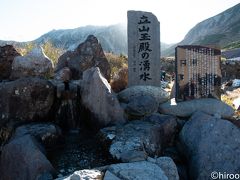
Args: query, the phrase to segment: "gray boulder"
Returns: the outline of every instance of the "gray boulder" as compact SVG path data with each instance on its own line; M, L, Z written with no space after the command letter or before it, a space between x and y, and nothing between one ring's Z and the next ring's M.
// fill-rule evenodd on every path
M130 102L132 98L144 96L150 96L154 98L158 103L162 103L167 101L169 98L169 94L164 90L160 87L150 86L132 86L124 90L119 93L118 92L118 97L121 102L128 103Z
M159 112L163 114L168 114L181 117L187 117L191 116L194 112L199 111L201 111L207 114L218 116L225 118L228 118L233 116L234 112L233 108L221 101L216 99L210 98L204 98L202 99L196 99L189 101L179 102L175 104L171 104L173 103L169 101L160 105L159 108Z
M125 109L125 111L129 116L134 117L140 117L152 114L152 113L157 112L159 103L151 96L138 96L140 97L135 97L131 99L129 103L127 105Z
M5 45L7 46L3 46L1 47L0 45L0 80L10 79L9 78L11 74L12 68L12 63L15 57L20 56L20 55L15 49L12 45Z
M83 72L83 80L81 84L81 93L82 105L86 108L91 112L92 116L91 121L97 126L106 126L110 124L115 124L124 123L125 121L124 117L123 116L123 110L120 105L118 100L107 81L102 75L99 68L98 67L94 67Z
M164 172L168 178L168 180L178 180L179 178L178 171L176 166L173 160L169 157L160 157L156 159L156 163Z
M100 43L98 41L96 37L92 35L89 35L86 40L86 41L82 43L73 51L68 51L61 56L60 57L56 68L56 72L65 67L69 67L72 73L72 78L76 80L82 78L82 75L84 71L92 67L99 67L100 70L104 77L109 81L110 81L110 75L111 69L110 71L110 66L106 58Z
M168 179L163 170L157 165L153 163L146 161L138 161L140 162L124 163L111 165L108 169L108 170L121 179L130 180L144 180L148 179L155 180L168 180Z
M10 77L12 80L30 76L35 77L43 77L48 78L52 76L53 76L53 63L44 53L42 48L40 47L36 47L38 48L35 48L25 56L21 56L15 57L15 58L12 64L12 70L11 77Z
M17 120L23 122L37 120L45 120L45 119L49 113L54 101L54 86L49 82L43 79L35 78L22 78L24 79L19 79L15 81L7 82L0 83L0 125L5 122L11 119Z
M107 170L104 176L104 179L102 180L122 180L119 178L115 175L109 171Z
M0 162L0 169L1 179L13 179L24 180L29 179L33 180L37 179L47 173L53 174L56 172L55 171L51 164L47 159L43 153L39 148L39 145L34 138L29 135L25 135L14 139L4 146L2 150Z
M60 128L56 125L52 123L31 123L29 124L23 125L16 128L15 132L12 138L15 138L23 136L29 134L35 138L42 144L46 147L53 147L57 142L60 137L61 137L62 133Z
M189 166L189 171L191 179L210 179L211 172L231 173L235 174L240 172L240 148L239 150L240 142L240 129L230 122L226 120L216 118L212 116L205 114L201 112L197 112L192 115L190 120L185 124L180 134L181 149L183 154L187 157Z
M104 180L117 180L121 179L128 180L144 180L148 179L155 180L178 180L179 178L176 166L173 161L169 158L165 157L160 157L162 158L158 158L155 162L146 161L142 161L129 163L123 163L110 165L107 170L104 177Z
M100 130L100 135L101 139L105 145L110 143L109 151L111 155L115 158L120 160L123 162L132 162L146 159L148 155L151 156L160 155L163 149L169 145L170 145L176 134L176 130L177 124L176 119L172 118L159 118L158 121L152 121L140 120L142 121L137 120L131 121L123 126L109 127Z

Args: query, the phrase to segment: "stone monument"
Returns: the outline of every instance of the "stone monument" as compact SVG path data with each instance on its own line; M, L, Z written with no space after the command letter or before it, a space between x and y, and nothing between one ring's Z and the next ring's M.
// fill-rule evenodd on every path
M149 12L137 11L128 11L128 70L128 86L141 85L145 85L160 86L160 24L156 16Z
M221 57L221 52L219 49L202 46L192 45L185 45L176 47L175 52L175 59L176 57L175 63L176 67L175 71L176 77L175 76L176 90L176 100L180 101L181 100L187 100L212 97L220 99L221 97L220 88L221 90L221 67L220 63Z

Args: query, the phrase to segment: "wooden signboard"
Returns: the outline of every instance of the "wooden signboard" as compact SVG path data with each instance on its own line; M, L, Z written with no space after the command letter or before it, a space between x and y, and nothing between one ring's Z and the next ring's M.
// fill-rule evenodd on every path
M175 80L176 86L176 97L175 97L177 101L182 101L201 98L205 98L212 97L220 99L221 95L220 91L221 87L221 67L220 63L221 59L221 52L219 49L201 46L184 45L186 46L180 46L176 47L175 52L175 59L176 57L175 66L175 72L176 76Z

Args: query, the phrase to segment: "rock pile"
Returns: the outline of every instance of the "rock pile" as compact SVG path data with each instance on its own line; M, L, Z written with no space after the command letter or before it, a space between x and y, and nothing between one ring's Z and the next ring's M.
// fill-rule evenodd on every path
M81 112L78 110L88 109L92 118L84 121L93 120L91 126L94 128L101 126L113 125L125 122L122 109L115 94L112 91L107 79L110 80L110 68L102 49L97 39L93 36L89 36L85 42L79 45L75 52L69 52L60 58L58 66L59 70L53 76L53 66L52 62L43 52L41 48L35 48L25 56L19 56L12 46L1 47L0 56L0 67L3 68L0 74L1 80L4 79L0 84L0 144L1 148L0 169L1 178L6 179L51 179L56 176L56 172L46 156L45 149L52 148L62 136L61 129L66 130L66 127L76 128L83 122L68 122L70 116L72 121L80 121ZM59 115L66 115L59 121ZM67 57L67 64L65 61L64 57ZM75 66L80 68L76 71ZM48 79L54 76L53 80ZM14 161L10 158L14 156ZM75 82L71 79L77 79ZM64 64L63 68L60 63ZM54 122L53 124L48 122Z
M109 83L110 77L110 68L98 40L91 35L73 51L69 51L60 57L55 73L52 74L52 62L43 54L42 50L36 49L24 57L19 56L10 46L6 48L11 52L0 50L0 67L13 67L12 71L0 71L0 77L5 80L0 82L0 179L50 179L57 178L57 172L47 157L46 150L55 146L64 136L64 131L72 128L79 133L78 128L91 128L91 130L99 130L95 137L102 145L111 158L115 158L117 164L107 164L103 167L84 169L77 171L70 175L57 179L102 179L106 180L121 179L129 180L136 179L154 179L158 180L169 179L173 180L184 179L209 179L212 171L239 173L240 169L239 149L240 143L239 139L240 131L236 121L232 117L234 111L231 107L216 99L200 99L175 103L170 100L169 93L160 87L148 86L134 86L126 88L117 94L113 92ZM6 61L8 66L3 65ZM50 76L55 78L50 80ZM11 72L11 80L9 76Z

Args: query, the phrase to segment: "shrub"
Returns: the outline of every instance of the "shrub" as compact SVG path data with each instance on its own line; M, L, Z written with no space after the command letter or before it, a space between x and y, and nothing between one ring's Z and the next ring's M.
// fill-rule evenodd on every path
M48 58L49 57L53 62L54 66L57 64L58 60L58 59L64 52L65 51L61 48L58 48L54 47L52 43L48 41L47 43L46 41L46 43L42 45L42 47L44 51L44 52Z
M114 92L118 93L119 92L126 88L128 84L128 69L127 67L123 67L118 71L117 75L116 73L110 83L112 88Z
M120 69L124 67L128 67L127 61L127 57L125 55L119 54L121 55L117 55L110 53L105 53L107 59L110 65L111 71L111 79L118 73Z
M28 42L23 45L19 47L16 47L16 50L23 56L24 56L28 53L35 47L37 47L35 46L37 45L32 42Z

